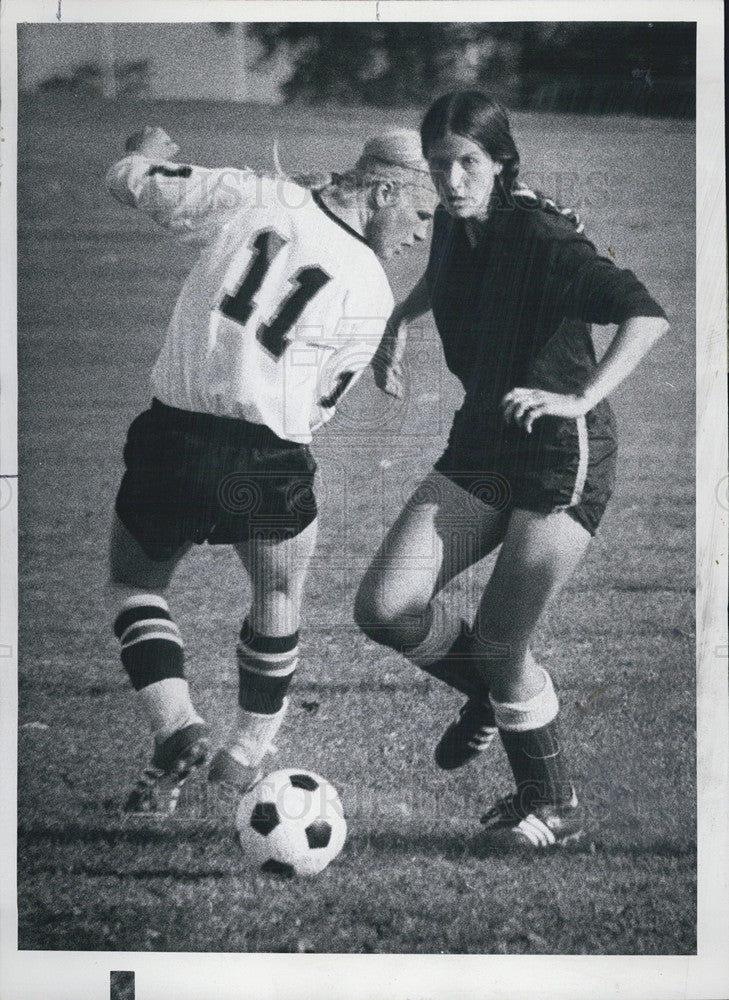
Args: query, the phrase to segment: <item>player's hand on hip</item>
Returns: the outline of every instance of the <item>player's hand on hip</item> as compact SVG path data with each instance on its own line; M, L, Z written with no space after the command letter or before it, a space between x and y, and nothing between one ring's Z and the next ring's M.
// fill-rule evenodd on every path
M126 152L136 152L150 159L169 160L173 159L179 151L179 147L161 127L155 126L145 126L143 130L133 133L126 141L125 146Z
M371 363L373 368L375 383L380 390L398 399L404 398L405 390L402 364L407 338L407 324L399 319L399 315L394 311L386 327L385 332Z
M536 420L543 416L553 416L567 418L577 418L586 414L588 407L586 401L578 394L561 394L533 388L517 387L503 397L501 404L506 422L517 425L530 434Z

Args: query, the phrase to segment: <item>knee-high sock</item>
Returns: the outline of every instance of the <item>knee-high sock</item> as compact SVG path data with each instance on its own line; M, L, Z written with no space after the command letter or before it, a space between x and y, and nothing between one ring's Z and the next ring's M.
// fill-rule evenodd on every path
M282 637L265 636L254 631L246 619L241 630L237 651L239 674L239 706L235 728L228 747L230 753L242 763L257 766L270 748L286 712L286 693L298 664L298 632Z
M525 808L541 803L560 803L569 799L572 789L567 780L566 767L558 736L557 718L559 707L557 696L549 675L544 669L544 688L528 701L517 703L503 703L490 698L502 741L513 773L520 802Z
M138 698L156 741L161 742L174 732L187 725L202 721L191 702L188 683L184 675L184 661L183 644L179 630L172 618L166 601L157 594L138 594L124 601L116 617L114 631L120 641L122 662L133 686L138 693Z

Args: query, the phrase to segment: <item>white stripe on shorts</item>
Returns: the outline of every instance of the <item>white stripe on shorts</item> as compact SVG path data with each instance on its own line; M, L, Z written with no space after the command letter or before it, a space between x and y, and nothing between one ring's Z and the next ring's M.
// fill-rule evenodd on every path
M578 465L573 492L568 507L576 506L581 500L587 476L589 461L589 441L585 416L576 417L576 422L578 437L578 446L579 452Z

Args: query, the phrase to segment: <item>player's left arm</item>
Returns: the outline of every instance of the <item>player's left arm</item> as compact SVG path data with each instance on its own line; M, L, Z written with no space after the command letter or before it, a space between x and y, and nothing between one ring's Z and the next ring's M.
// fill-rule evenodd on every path
M664 316L634 316L620 324L606 352L580 391L576 393L563 394L525 387L517 387L506 394L501 403L506 421L512 422L530 433L535 420L543 416L574 418L584 416L628 377L654 345L670 328Z
M161 128L148 126L128 138L126 145L126 156L111 167L106 176L107 189L121 203L141 210L160 225L185 237L205 237L215 230L246 200L255 196L256 175L251 170L211 169L174 162L180 147Z
M628 377L660 338L669 330L669 324L663 311L631 271L619 269L610 261L598 256L593 245L586 240L560 246L555 256L554 271L563 287L563 303L565 315L597 323L617 323L617 330L606 352L579 392L561 394L528 387L516 387L504 396L501 404L506 421L514 423L530 433L535 420L542 416L573 418L584 416Z

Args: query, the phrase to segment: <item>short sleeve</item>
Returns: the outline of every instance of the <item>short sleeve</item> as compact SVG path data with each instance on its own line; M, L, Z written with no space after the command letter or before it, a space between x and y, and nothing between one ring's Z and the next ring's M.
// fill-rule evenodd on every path
M564 317L600 324L619 324L630 318L640 316L665 317L665 312L631 270L618 268L612 261L598 254L593 244L576 233L573 238L556 241L549 248L547 277L548 297L554 302Z

